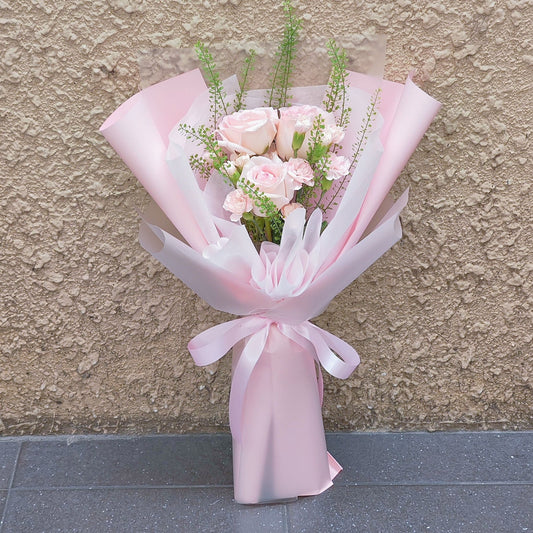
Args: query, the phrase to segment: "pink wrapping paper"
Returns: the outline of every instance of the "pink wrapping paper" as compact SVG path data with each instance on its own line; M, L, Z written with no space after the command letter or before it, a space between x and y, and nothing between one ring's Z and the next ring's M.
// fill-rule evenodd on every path
M338 471L331 472L326 447L321 411L321 402L314 359L310 353L278 331L277 326L271 325L267 342L248 384L242 412L242 426L244 430L240 437L233 440L235 498L239 503L253 503L293 498L297 495L317 494L330 487L332 478ZM242 343L233 349L233 367L238 364L243 347Z
M322 382L319 367L341 379L348 377L360 361L354 348L308 321L325 310L330 301L401 238L400 213L407 201L407 193L374 216L441 105L415 86L409 78L405 85L382 81L383 94L377 126L369 135L369 140L350 182L325 231L321 233L322 215L317 209L306 223L304 210L298 208L287 217L280 245L265 242L257 252L243 226L229 221L220 207L227 189L216 173L202 189L188 164L186 147L172 126L183 118L201 117L206 100L205 87L196 70L141 91L120 107L102 126L101 131L152 196L175 229L166 231L162 225L146 213L139 233L142 246L214 308L243 317L204 331L189 343L189 349L197 365L208 365L234 349L232 386L230 397L230 425L233 437L235 497L239 503L257 503L319 493L328 488L342 467L327 453L321 415ZM367 101L379 80L353 73L349 76L354 97ZM307 103L307 98L322 98L323 87L295 89L295 95ZM261 93L249 95L248 105L261 100Z

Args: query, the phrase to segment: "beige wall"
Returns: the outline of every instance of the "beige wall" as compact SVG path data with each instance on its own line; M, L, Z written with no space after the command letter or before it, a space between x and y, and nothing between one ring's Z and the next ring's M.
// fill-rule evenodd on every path
M137 242L137 208L145 207L149 198L97 131L104 118L138 88L137 53L142 49L167 45L188 46L197 40L264 39L280 31L281 11L256 0L183 1L160 0L0 0L0 144L1 290L0 325L0 434L79 432L127 432L226 430L230 358L208 369L195 368L185 347L191 336L229 317L211 309L141 249ZM411 202L403 218L405 238L332 303L316 323L357 347L363 362L346 382L326 377L324 418L327 429L379 429L532 428L532 239L531 222L532 11L531 1L497 1L408 0L310 1L296 3L309 34L385 33L388 37L387 78L400 82L413 66L427 91L443 102L442 110L401 177L396 191L411 186Z

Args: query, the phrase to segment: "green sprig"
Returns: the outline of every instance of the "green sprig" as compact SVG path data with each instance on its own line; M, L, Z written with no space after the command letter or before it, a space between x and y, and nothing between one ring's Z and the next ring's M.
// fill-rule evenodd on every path
M279 211L273 201L265 195L265 193L261 192L256 185L245 179L240 179L238 185L253 201L266 218L273 218L278 215Z
M347 82L348 72L346 68L347 62L347 56L345 50L339 47L334 40L330 40L326 45L332 68L323 104L326 111L336 114L336 121L338 126L344 128L348 126L351 110L351 108L347 106L348 102Z
M238 173L230 175L225 165L228 160L228 157L219 145L214 134L209 127L202 125L195 128L186 124L180 124L178 129L187 139L192 141L199 146L203 146L211 162L212 167L216 170L225 178L227 182L233 186L238 178ZM203 158L197 156L198 160Z
M286 107L290 100L289 90L290 86L290 79L293 69L293 63L296 53L296 46L298 39L298 33L301 28L302 23L301 19L295 18L294 11L290 0L284 0L283 5L285 16L285 23L283 37L275 56L274 70L271 76L271 88L268 94L268 98L265 103L271 107L279 108Z
M313 121L313 125L308 134L309 145L307 153L307 159L311 167L327 154L329 146L323 144L323 135L325 128L325 120L322 115L318 114Z
M350 171L355 168L366 145L370 131L373 127L377 113L378 108L381 101L381 88L379 88L374 92L366 111L366 114L360 129L357 133L355 142L352 146L353 153L351 166L350 167Z
M216 128L220 117L228 114L225 100L226 94L222 82L212 55L205 44L199 41L195 44L195 49L208 83L209 87L210 105L210 109L214 128Z
M239 90L236 95L233 104L235 111L239 111L242 109L248 88L249 84L249 79L255 67L256 53L254 49L251 49L249 53L245 59L241 70L241 74L239 78Z
M240 179L237 184L253 201L255 205L259 208L263 216L257 216L251 213L245 213L244 220L247 229L255 242L259 243L264 240L270 241L279 244L281 240L282 230L283 232L284 221L278 209L272 200L259 190L257 186L249 181L244 179Z
M334 193L330 199L327 205L323 207L323 211L325 212L337 204L337 199L339 195L346 187L353 173L354 169L358 163L368 140L368 135L374 124L381 97L381 88L378 88L374 93L368 106L366 112L365 117L357 134L356 139L352 147L353 152L352 161L350 167L349 173L340 180Z
M189 157L189 163L192 169L198 173L201 177L205 179L209 179L213 168L210 162L203 157L198 154L194 154Z

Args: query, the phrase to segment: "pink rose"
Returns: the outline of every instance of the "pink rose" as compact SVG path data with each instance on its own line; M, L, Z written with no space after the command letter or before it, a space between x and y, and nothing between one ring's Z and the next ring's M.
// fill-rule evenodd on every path
M258 190L270 198L278 209L290 202L294 193L294 188L291 182L285 179L286 174L283 163L276 155L272 160L267 157L258 156L250 159L243 168L241 175L241 180L245 180L256 186ZM258 206L254 206L253 212L257 215L262 216L266 215Z
M243 110L224 117L220 123L217 130L222 139L218 141L219 145L235 153L252 155L257 154L263 154L268 150L276 135L278 119L277 112L273 109L269 107L247 110Z
M238 187L227 195L223 205L224 209L232 213L229 218L235 222L239 221L243 214L252 210L253 206L252 200Z
M301 144L301 146L296 152L305 155L307 148L307 144L304 148L306 133L311 130L315 117L322 111L317 106L302 105L300 106L293 106L280 109L280 117L276 139L276 148L279 155L284 159L288 159L295 156L295 151L293 146L293 142L295 134L304 135L304 139Z
M351 164L349 159L343 156L338 156L332 153L331 155L330 164L326 178L329 180L335 180L341 178L345 176L349 173Z
M305 157L309 146L308 133L312 129L315 118L319 115L323 116L326 126L335 126L335 119L333 115L316 106L304 105L296 105L289 107L280 109L280 116L276 138L276 148L279 156L286 160L292 157ZM297 146L296 155L294 148L293 141L295 141Z
M287 178L291 179L294 183L294 190L299 190L303 185L314 186L314 173L312 168L307 160L300 158L290 158L286 164L285 162L285 167Z

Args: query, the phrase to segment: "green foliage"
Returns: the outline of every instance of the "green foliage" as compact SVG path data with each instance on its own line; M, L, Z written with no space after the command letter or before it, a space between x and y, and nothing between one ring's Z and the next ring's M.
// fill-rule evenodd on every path
M198 173L201 177L205 179L209 179L212 170L212 166L210 162L203 157L197 154L194 154L189 157L189 163L192 169Z
M256 185L245 179L243 179L238 181L238 186L253 200L255 204L263 214L265 217L272 218L276 216L279 212L276 206L271 199L266 196L265 193L261 192Z
M346 188L356 166L365 147L368 140L368 136L373 127L380 101L381 95L381 88L378 88L374 93L368 106L366 112L365 117L357 134L355 143L352 147L353 155L349 173L340 180L336 186L335 192L330 199L327 205L321 207L322 211L326 212L338 203L339 196Z
M240 90L236 95L233 104L235 111L239 111L242 109L248 88L249 83L249 79L253 71L255 66L256 54L255 50L251 49L249 53L245 59L241 71L239 79Z
M301 19L295 18L294 11L290 0L284 0L285 23L283 37L275 56L274 70L271 76L271 88L268 94L267 105L279 109L288 105L290 98L289 92L290 84L290 79L293 69L293 63L296 53L296 46L298 39L298 33L301 28L302 23Z
M214 128L216 128L219 120L222 116L228 114L225 100L226 96L223 86L212 55L205 44L199 41L195 46L195 50L200 61L209 86L210 104L210 109Z
M356 136L356 140L352 146L353 153L352 162L350 169L351 170L355 168L365 147L368 140L368 136L374 124L381 98L381 88L378 88L374 93L367 108L365 117L361 126Z
M307 159L310 165L312 166L328 153L328 146L322 144L323 134L325 127L325 121L323 116L319 114L315 117L312 129L308 132L309 147L307 153Z
M211 162L212 168L221 173L228 183L234 186L239 174L230 175L225 165L228 160L228 156L224 152L216 140L214 132L208 126L202 125L195 128L186 124L180 124L178 128L181 133L189 140L200 146L203 146ZM199 159L205 159L200 156L196 156L199 166L200 164Z
M256 216L251 213L244 213L243 220L245 226L254 243L258 246L265 240L278 244L280 243L284 224L284 221L280 214L273 218L260 217Z
M348 126L351 108L347 107L348 99L347 89L348 85L347 81L348 73L346 68L347 60L346 52L337 45L334 40L329 40L326 46L332 67L327 89L323 103L325 110L335 114L337 118L337 126L344 128Z
M275 216L270 220L272 237L272 242L278 244L280 243L284 225L284 220L278 211L276 218Z
M254 242L259 243L265 240L280 244L284 221L278 209L271 199L258 189L256 185L247 180L239 180L237 184L253 201L264 216L257 216L251 213L246 213L243 217L245 225Z
M242 218L247 231L254 242L259 245L264 241L269 241L278 244L281 242L281 235L283 231L284 220L274 202L253 184L246 180L239 180L238 185L246 195L250 197L264 216L258 216L251 213L244 213Z
M255 243L260 244L264 240L280 244L284 223L284 219L272 200L250 181L241 178L241 172L228 163L228 156L219 145L216 135L216 129L220 120L231 108L213 58L205 44L198 42L195 48L208 84L212 126L201 125L196 128L183 124L178 127L184 136L205 149L205 155L192 155L189 160L192 169L205 179L209 178L213 169L219 172L232 187L240 188L253 202L260 217L251 212L244 213L241 220ZM301 186L294 198L307 209L317 207L325 213L337 204L364 149L375 120L380 99L379 88L371 100L352 149L353 155L349 174L334 183L326 177L330 172L332 155L341 148L337 145L329 146L325 133L327 128L324 116L318 114L309 133L294 133L292 144L295 159L306 138L308 143L307 153L299 157L305 157L313 169L314 186ZM283 0L285 19L283 36L275 55L273 68L270 79L271 85L264 104L277 109L290 105L291 76L293 71L299 32L302 25L301 19L296 18L291 0ZM337 126L344 129L348 126L352 109L349 107L347 59L346 52L331 39L326 45L331 65L331 72L323 103L325 111L335 116ZM239 89L232 103L234 110L239 111L243 109L252 74L255 66L256 52L252 49L245 60L239 75ZM324 203L325 196L332 197Z

